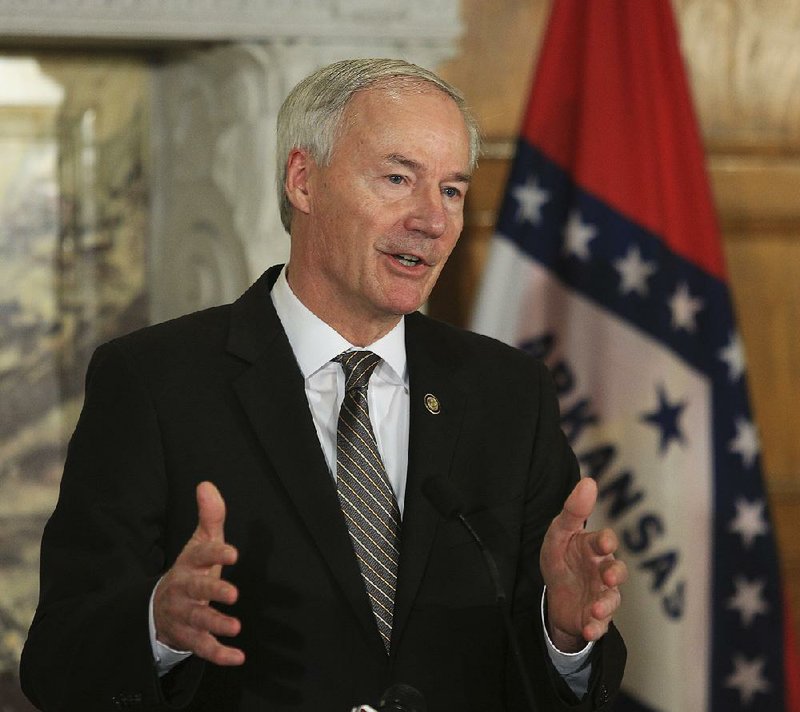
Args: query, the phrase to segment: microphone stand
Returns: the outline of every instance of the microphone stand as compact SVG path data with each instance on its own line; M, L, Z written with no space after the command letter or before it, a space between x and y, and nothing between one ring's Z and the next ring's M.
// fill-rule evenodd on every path
M477 533L462 512L457 512L456 517L466 529L478 546L483 557L495 588L495 599L501 614L507 634L507 638L517 667L523 690L530 712L538 712L528 672L525 666L516 632L513 626L506 595L501 582L498 568L494 558Z

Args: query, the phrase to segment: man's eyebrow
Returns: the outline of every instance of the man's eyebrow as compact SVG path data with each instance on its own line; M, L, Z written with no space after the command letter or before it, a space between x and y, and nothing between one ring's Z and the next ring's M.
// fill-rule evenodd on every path
M386 158L386 162L400 165L412 171L419 172L423 170L422 164L413 159L400 154L389 154ZM471 179L471 175L467 173L455 172L447 179L457 182L470 183Z
M395 153L393 154L389 154L386 158L387 162L401 165L411 170L418 171L422 169L422 165L417 161L400 154Z

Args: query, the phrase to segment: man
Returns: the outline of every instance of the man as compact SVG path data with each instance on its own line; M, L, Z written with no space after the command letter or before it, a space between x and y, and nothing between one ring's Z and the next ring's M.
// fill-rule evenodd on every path
M118 339L98 349L88 370L86 403L69 450L59 502L43 538L40 602L23 655L21 678L27 695L44 710L142 709L342 711L376 700L395 681L417 687L431 710L525 710L524 683L514 664L481 553L458 522L444 520L423 494L430 478L447 479L460 492L468 518L496 557L528 673L541 710L603 709L620 683L625 649L610 623L626 573L613 533L582 531L597 494L592 481L577 482L577 464L560 432L554 391L541 363L496 342L437 323L415 312L427 298L461 231L463 203L478 151L477 130L457 92L428 71L396 60L355 60L329 65L299 84L282 107L278 129L282 215L292 238L289 264L270 270L233 305L207 310Z

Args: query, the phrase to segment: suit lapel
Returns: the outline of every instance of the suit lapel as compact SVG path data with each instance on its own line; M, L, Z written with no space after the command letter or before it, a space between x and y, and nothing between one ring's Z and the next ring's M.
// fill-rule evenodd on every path
M304 381L288 341L269 297L269 292L279 271L273 267L234 304L228 346L229 350L252 363L234 383L234 389L254 430L288 495L369 639L373 640L377 651L384 652L338 500L336 490L319 443L304 391Z
M409 459L401 539L398 585L396 597L393 630L393 646L399 641L418 590L440 518L421 490L423 484L430 476L450 476L451 465L460 431L467 399L467 390L458 380L458 364L438 335L438 330L429 330L430 321L418 314L406 317L406 347L409 371L410 397ZM434 396L440 409L436 413L436 404L425 398L429 395Z

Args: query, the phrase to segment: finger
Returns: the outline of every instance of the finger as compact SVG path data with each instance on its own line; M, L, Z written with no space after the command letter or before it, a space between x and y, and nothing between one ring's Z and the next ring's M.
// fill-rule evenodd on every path
M604 624L608 623L621 604L621 595L619 589L614 588L604 590L597 599L592 604L590 608L590 616L596 621Z
M245 660L245 655L240 649L222 644L210 633L204 633L197 636L194 645L190 648L196 655L217 665L224 666L235 666L243 664Z
M238 591L236 587L226 581L206 576L192 576L185 584L186 594L195 601L200 602L205 602L212 601L228 605L235 603L238 597Z
M582 635L586 641L597 641L607 632L611 620L607 619L603 621L593 620L582 628Z
M241 623L237 618L227 615L216 609L206 605L195 605L190 611L187 623L189 627L199 635L210 633L216 636L221 636L232 637L238 635L241 630Z
M225 502L216 486L212 482L204 481L197 486L196 495L198 511L198 530L212 541L224 541Z
M209 606L206 600L190 598L184 585L177 587L173 586L169 591L163 591L161 585L157 590L157 595L154 601L154 620L157 639L175 649L194 651L199 636L209 633L231 637L239 634L241 627L239 620ZM208 600L214 600L213 591L199 589L194 593L210 595ZM222 582L227 589L233 589L235 595L227 597L235 599L238 593L230 584Z
M562 510L554 522L560 529L566 532L576 532L582 530L585 522L592 513L597 497L597 486L593 478L585 477L579 481L566 500Z
M596 555L602 557L608 556L614 554L617 550L619 546L619 541L617 536L612 529L607 528L598 531L588 532L585 533L585 540L591 552Z
M202 540L193 542L184 549L180 556L181 564L196 568L205 568L215 566L228 566L234 564L238 557L238 552L234 546L220 542L212 542Z
M616 559L612 559L602 565L600 569L601 578L604 585L610 588L616 587L622 585L628 578L628 571L626 563Z
M223 645L214 639L212 635L208 635L209 643L202 645L197 654L212 663L221 666L237 666L242 665L245 661L245 655L243 651L237 648Z

